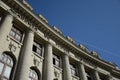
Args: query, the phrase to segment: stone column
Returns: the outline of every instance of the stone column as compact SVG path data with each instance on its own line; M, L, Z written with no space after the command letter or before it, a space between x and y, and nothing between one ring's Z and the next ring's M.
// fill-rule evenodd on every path
M72 80L72 76L70 66L69 59L68 55L64 55L63 58L63 69L64 73L63 71L64 75L63 73L64 79L65 80Z
M12 27L13 16L11 14L7 14L3 20L0 26L0 53L3 51L1 51L7 36L8 34L9 36L9 33Z
M44 64L44 69L43 80L53 80L53 75L54 71L53 66L53 57L52 53L53 53L52 49L52 45L50 43L46 43L45 49L45 53Z
M32 58L31 60L32 49L34 37L34 33L30 30L28 30L28 32L26 34L24 42L22 49L21 56L22 54L21 58L21 62L19 64L20 67L19 78L18 80L28 80L29 75L29 71L31 66Z
M100 80L100 78L98 73L95 69L93 72L93 73L94 78L93 76L94 80Z
M87 77L84 66L81 62L79 65L79 67L80 79L83 80L87 80Z

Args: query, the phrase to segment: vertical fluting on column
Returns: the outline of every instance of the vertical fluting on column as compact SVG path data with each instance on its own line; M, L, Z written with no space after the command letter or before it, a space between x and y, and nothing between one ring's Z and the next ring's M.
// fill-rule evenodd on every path
M54 71L53 66L53 58L52 51L53 53L52 46L50 43L46 43L45 50L44 64L44 71L43 80L53 80L53 75Z
M7 36L9 33L11 29L13 24L12 25L13 17L11 14L6 14L6 15L2 22L0 26L0 53L3 51L1 51L4 44L4 40L5 41Z
M83 80L87 80L87 77L84 66L81 62L79 65L79 67L80 79Z
M100 78L97 70L94 70L93 73L94 78L93 76L94 80L100 80Z
M24 43L22 49L21 56L22 54L20 65L21 66L20 69L19 76L19 80L28 80L29 74L29 72L31 65L30 65L32 61L31 59L32 49L34 37L34 32L32 30L28 30L25 37Z
M64 55L63 58L63 71L64 75L63 73L64 79L65 80L72 80L72 76L70 68L69 56L68 55Z

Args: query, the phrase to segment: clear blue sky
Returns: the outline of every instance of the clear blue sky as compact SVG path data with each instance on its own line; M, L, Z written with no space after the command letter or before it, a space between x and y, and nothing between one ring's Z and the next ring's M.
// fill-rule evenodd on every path
M54 25L56 26L63 31L64 35L67 36L71 36L77 43L81 43L87 46L90 50L94 50L100 53L101 58L102 58L107 61L114 62L120 67L120 0L25 0L28 2L33 6L34 10L34 12L38 14L39 13L41 14L48 19L49 23L52 27Z

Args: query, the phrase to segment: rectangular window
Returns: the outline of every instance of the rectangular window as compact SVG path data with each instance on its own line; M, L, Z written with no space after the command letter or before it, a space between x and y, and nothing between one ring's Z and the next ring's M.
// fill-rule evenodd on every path
M91 74L88 72L86 72L87 76L87 78L88 80L92 80Z
M41 56L42 56L42 45L35 42L33 44L33 51Z
M18 29L14 27L13 26L9 34L11 37L20 42L22 41L23 33L23 32Z
M77 75L77 69L75 65L71 64L70 63L70 67L72 75L78 76Z
M53 55L53 64L59 67L60 67L60 57L56 55Z

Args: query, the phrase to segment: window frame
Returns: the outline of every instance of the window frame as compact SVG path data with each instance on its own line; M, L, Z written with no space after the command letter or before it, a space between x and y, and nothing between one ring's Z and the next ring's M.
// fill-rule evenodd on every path
M77 72L78 69L76 65L72 64L70 64L71 74L75 76L78 76L78 70ZM73 74L73 72L74 72L74 73Z
M9 33L10 36L15 40L21 43L22 43L24 34L23 31L18 28L14 25L12 26L14 27L12 27L10 32Z
M43 45L38 43L35 41L33 43L32 51L40 56L44 55L43 54Z
M6 54L2 54L1 56L0 54L0 63L3 64L3 68L0 69L2 69L0 75L0 79L5 79L9 80L11 75L12 75L12 70L14 66L14 62L12 58L11 56L10 58L10 56ZM10 74L6 74L4 73L9 70L6 69L10 68L9 73ZM9 63L6 61L10 60Z
M56 67L61 67L61 63L60 56L53 54L53 65L58 66ZM58 63L58 64L57 65L57 63Z
M88 72L86 72L87 76L86 74L88 80L92 80L92 77L90 73Z
M31 69L30 68L29 76L29 80L39 80L39 76L37 72L35 70Z

